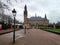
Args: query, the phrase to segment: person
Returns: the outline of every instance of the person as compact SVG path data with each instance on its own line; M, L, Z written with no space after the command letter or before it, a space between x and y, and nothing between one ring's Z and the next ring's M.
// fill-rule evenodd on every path
M26 34L26 25L25 28L24 34Z
M27 26L23 25L24 29L24 34L26 34L26 27Z

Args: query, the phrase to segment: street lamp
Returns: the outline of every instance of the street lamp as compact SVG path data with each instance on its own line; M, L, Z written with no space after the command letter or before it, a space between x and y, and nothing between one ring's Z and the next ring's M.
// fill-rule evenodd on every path
M15 22L16 10L14 9L13 8L12 13L14 17L14 26L13 37L13 43L15 43Z

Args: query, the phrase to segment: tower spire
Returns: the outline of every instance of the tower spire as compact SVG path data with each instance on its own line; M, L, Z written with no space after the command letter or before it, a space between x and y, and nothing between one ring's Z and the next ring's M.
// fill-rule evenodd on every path
M27 6L25 4L24 11L24 22L26 25L27 21Z
M47 19L46 13L45 15L45 19Z
M27 8L26 3L24 9L25 7L25 11L27 11Z
M35 12L35 17L37 17L36 14Z

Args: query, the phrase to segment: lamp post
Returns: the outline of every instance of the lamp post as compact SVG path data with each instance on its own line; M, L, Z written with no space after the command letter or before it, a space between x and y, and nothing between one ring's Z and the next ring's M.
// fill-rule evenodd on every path
M15 43L15 22L16 10L14 9L13 8L12 13L14 17L14 26L13 37L13 43Z

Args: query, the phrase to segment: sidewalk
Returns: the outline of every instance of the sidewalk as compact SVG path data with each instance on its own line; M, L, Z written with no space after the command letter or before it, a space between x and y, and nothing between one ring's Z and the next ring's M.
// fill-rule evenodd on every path
M9 44L15 45L11 42L13 42L13 32L10 33L1 35L0 36L0 45L11 45ZM24 37L24 30L19 30L15 32L15 39L16 41L23 37Z
M0 30L0 35L11 32L14 30L13 28L11 29ZM18 30L17 28L16 31Z

